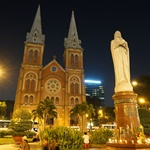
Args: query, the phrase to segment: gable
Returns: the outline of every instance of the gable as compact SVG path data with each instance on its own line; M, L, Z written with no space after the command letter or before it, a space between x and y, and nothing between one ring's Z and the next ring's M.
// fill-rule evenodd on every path
M43 68L42 73L42 78L44 79L45 78L49 78L51 76L58 76L56 77L64 79L65 77L65 71L59 63L54 59L53 61L52 61Z

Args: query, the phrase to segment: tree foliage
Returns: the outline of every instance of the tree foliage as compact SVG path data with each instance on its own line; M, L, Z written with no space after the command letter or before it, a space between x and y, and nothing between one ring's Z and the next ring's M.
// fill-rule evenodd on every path
M150 134L150 111L146 109L142 108L144 109L138 109L139 113L139 116L142 127L143 125L144 130L144 134Z
M83 136L81 132L76 130L73 130L67 127L61 126L57 127L55 127L51 129L49 128L45 128L45 130L40 133L41 135L41 139L46 138L44 137L48 138L49 144L52 140L56 140L61 150L81 150L83 146L83 140L82 136Z
M48 123L49 125L49 120L52 119L57 118L57 114L58 116L56 109L56 108L52 100L50 99L45 99L45 100L40 102L35 110L32 111L33 116L33 120L35 120L37 117L40 127L41 125L41 129L39 130L44 130L45 127ZM51 123L50 123L51 125L53 124Z
M138 85L134 86L134 92L138 94L138 97L143 97L145 100L150 102L150 76L146 76L142 75L143 76L139 76L136 80L137 84Z
M5 102L1 102L0 100L0 119L4 119L4 118L6 114L6 112L7 106Z
M29 110L20 108L18 109L14 112L13 117L11 120L11 121L9 125L9 127L12 131L12 135L14 136L19 135L24 136L22 135L26 135L26 131L28 131L32 129L32 120L31 122L32 115Z
M83 133L84 129L86 132L86 122L87 122L86 118L86 114L88 114L88 118L91 118L93 114L94 115L95 115L95 111L93 105L91 104L87 104L87 102L83 102L80 104L78 104L73 107L73 110L72 108L70 112L70 116L72 119L76 119L74 118L78 119L78 122L81 129L83 130L81 130ZM79 122L80 121L81 119L81 122Z

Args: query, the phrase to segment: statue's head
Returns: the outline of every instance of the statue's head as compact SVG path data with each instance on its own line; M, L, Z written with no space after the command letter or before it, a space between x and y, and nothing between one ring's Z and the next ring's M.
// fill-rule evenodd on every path
M121 34L121 32L117 30L114 34L114 38L118 37L122 37Z

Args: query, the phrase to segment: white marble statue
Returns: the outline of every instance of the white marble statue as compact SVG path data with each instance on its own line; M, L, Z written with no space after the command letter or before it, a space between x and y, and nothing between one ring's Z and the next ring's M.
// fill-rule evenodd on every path
M133 88L130 81L130 67L129 50L128 43L122 38L121 33L120 31L116 31L114 34L114 38L111 42L111 52L114 66L115 80L115 92L126 91L133 91Z

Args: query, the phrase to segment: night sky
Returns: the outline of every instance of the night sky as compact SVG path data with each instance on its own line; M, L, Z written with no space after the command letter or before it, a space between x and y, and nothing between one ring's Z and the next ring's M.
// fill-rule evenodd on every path
M0 79L0 100L14 100L17 86L17 81L19 74L19 70L22 62L24 50L24 42L26 39L26 33L30 31L39 3L41 7L42 29L44 35L45 33L45 51L43 61L44 66L52 60L54 55L56 55L56 59L63 67L64 38L68 36L68 33L72 10L74 10L75 17L79 39L82 41L81 45L84 50L84 61L85 79L91 79L102 80L103 82L105 93L105 102L106 106L113 106L112 96L114 93L114 73L112 59L110 49L110 42L113 38L114 33L117 29L122 33L122 37L127 41L130 51L130 66L131 81L141 75L150 75L150 13L150 9L147 1L137 1L133 2L129 1L115 1L107 0L103 1L97 0L49 0L28 0L24 1L16 0L6 0L1 2L0 7L0 67L5 70L5 74Z

